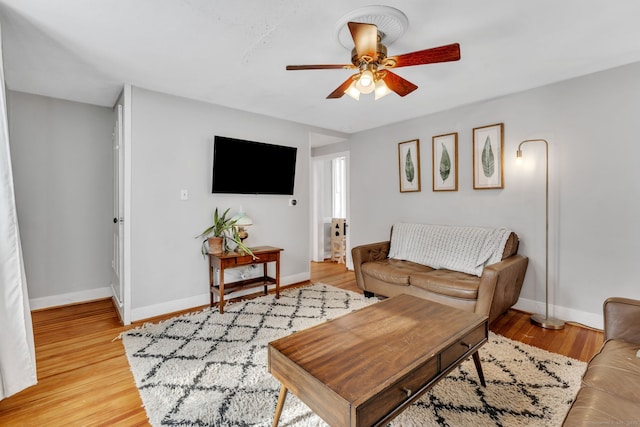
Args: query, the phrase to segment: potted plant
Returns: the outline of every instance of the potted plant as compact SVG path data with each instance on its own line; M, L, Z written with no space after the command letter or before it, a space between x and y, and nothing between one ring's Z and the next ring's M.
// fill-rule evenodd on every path
M230 250L229 246L229 242L235 243L235 250L240 251L255 257L253 253L247 246L242 243L235 226L236 222L232 217L227 217L229 208L220 215L217 207L214 212L212 225L206 229L199 235L195 238L204 238L201 248L203 256L210 253L226 252Z

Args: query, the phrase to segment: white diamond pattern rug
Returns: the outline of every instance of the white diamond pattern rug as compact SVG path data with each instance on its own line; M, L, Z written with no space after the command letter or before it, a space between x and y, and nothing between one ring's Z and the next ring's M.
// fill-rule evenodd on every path
M133 329L122 334L122 339L135 381L151 424L155 426L271 426L280 385L267 371L267 342L376 302L359 294L322 284L315 285L284 291L278 300L272 295L226 305L224 315L214 308ZM472 360L467 360L393 421L391 426L559 426L577 392L586 363L551 353L490 333L489 341L480 350L487 388L480 386ZM327 425L290 392L280 420L280 426L325 426Z

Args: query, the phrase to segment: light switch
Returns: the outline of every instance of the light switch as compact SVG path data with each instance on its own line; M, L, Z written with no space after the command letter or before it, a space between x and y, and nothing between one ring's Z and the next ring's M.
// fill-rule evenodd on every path
M186 189L181 189L180 192L180 198L183 202L184 201L188 200L189 195L188 194L188 190Z

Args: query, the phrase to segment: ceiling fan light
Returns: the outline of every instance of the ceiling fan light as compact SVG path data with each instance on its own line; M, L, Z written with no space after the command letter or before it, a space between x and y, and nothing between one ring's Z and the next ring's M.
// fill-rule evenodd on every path
M382 79L378 79L376 82L375 87L375 100L377 100L391 93L391 91Z
M374 78L373 74L370 70L365 70L360 77L359 81L362 86L367 87L372 84L373 84Z
M356 100L359 100L360 92L356 86L356 82L355 81L351 83L351 85L343 92Z
M375 88L374 81L374 77L372 72L368 70L364 70L361 74L356 83L356 87L361 93L366 94L373 92Z

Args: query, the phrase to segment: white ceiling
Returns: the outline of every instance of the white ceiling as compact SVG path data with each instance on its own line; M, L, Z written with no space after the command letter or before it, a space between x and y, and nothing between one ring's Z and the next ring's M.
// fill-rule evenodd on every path
M325 98L353 72L346 70L285 71L287 64L349 63L350 53L337 40L336 23L351 10L371 4L371 0L93 0L0 0L6 81L9 89L98 105L113 106L124 83L346 133L352 133L638 61L640 61L640 0L387 0L384 4L400 9L409 19L408 31L388 48L390 56L457 42L461 45L461 61L401 68L394 71L420 87L404 99L394 94L374 102L373 95L362 96L359 102L347 97L329 101Z

